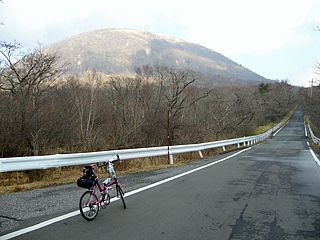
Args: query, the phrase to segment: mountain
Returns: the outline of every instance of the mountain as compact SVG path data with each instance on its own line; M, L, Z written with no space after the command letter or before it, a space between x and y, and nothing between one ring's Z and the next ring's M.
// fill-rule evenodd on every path
M62 59L70 63L70 71L74 73L83 72L87 70L94 70L108 74L133 74L135 68L145 65L158 65L179 68L187 68L199 73L203 80L216 84L231 84L256 83L268 80L231 60L221 54L202 46L181 40L157 35L144 31L129 29L104 29L80 34L59 42L51 46L49 50L56 51L61 55Z

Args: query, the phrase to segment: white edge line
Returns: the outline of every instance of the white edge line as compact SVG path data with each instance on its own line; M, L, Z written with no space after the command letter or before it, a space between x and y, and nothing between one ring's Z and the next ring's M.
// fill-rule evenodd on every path
M272 135L275 136L285 127L283 126Z
M27 233L44 227L52 224L63 220L77 215L81 212L78 210L77 210L61 216L48 220L32 226L16 231L2 236L0 236L0 239L3 240L10 239L21 235Z
M320 166L320 162L318 158L314 152L310 147L309 149L316 163Z
M305 134L306 137L308 137L307 128L306 129L306 124L304 124Z
M188 171L169 178L160 181L141 188L125 193L125 197L127 197L141 192L146 190L160 185L171 181L184 176L195 172L211 166L222 162L227 160L240 154L246 151L251 149L251 147L249 147L220 160L202 166ZM77 210L58 217L56 217L48 220L29 227L13 232L7 234L2 236L0 236L0 240L5 240L13 238L32 231L45 227L52 224L63 220L77 215L81 212ZM109 201L113 202L117 200L119 200L116 196Z
M176 179L184 176L195 172L211 166L227 160L242 153L243 152L251 149L251 147L249 147L227 157L200 167L188 171L180 174L163 180L149 185L132 191L127 193L126 192L126 196L130 196L138 193L143 191L160 185Z

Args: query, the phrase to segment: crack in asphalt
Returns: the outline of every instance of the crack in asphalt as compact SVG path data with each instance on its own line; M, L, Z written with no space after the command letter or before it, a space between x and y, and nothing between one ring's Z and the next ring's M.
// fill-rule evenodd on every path
M11 217L3 215L0 215L0 218L2 218L6 219L20 222L24 220L23 219L15 218L16 217Z
M241 212L239 217L236 222L228 239L229 240L231 240L238 231L240 228L240 230L244 228L245 226L244 227L245 222L243 218L243 216L248 206L248 203L246 203Z

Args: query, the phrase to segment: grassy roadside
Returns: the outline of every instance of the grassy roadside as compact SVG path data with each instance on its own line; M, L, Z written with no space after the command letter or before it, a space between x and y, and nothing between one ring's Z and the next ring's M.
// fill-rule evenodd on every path
M252 130L251 135L256 135L261 134L267 131L275 126L279 123L286 123L292 116L296 110L296 106L295 108L291 110L291 111L287 113L285 117L279 122L274 123L270 123L266 125L260 126L253 131Z
M316 144L313 143L312 140L310 141L309 142L311 148L315 153L320 154L320 146Z
M35 170L6 173L0 173L0 194L23 191L33 189L72 183L75 183L77 179L82 173L83 166L76 166L72 167L65 167L42 170ZM119 176L125 174L158 170L160 169L179 166L187 163L199 157L198 153L189 153L185 154L174 155L174 165L167 165L167 157L157 157L138 159L124 161L121 163L117 163L115 167ZM278 123L270 123L270 124L258 127L251 135L256 135L265 132L277 124ZM204 157L216 155L222 152L221 148L216 149L212 149L204 151L202 153ZM103 169L98 169L97 172L100 179L104 179L107 175ZM288 113L282 121L285 122L289 120L295 110L294 109ZM225 149L229 151L236 149L236 146L230 146Z

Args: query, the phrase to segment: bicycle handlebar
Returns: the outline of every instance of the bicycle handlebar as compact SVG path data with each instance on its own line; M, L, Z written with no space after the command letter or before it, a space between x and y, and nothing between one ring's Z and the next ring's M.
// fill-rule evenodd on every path
M120 161L120 158L118 154L116 155L116 159L113 158L108 160L100 165L97 163L98 167L102 167L110 163L112 163L112 164L116 162Z
M114 163L120 161L120 158L118 154L115 156L118 157L114 160L108 160L108 162L110 162Z

